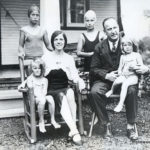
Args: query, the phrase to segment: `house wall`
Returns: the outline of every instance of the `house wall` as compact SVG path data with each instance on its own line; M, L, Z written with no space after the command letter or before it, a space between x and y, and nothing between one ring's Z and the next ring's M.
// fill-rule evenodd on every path
M1 38L2 36L1 44L2 50L1 48L1 53L2 65L7 65L18 64L18 58L17 54L18 54L19 35L19 31L20 27L21 27L28 24L27 10L31 4L35 4L40 5L40 0L0 0L3 5L9 12L16 22L16 24L12 19L4 9L5 8L1 8ZM98 20L97 19L96 28L99 30L103 30L102 27L102 20L106 17L112 16L113 17L117 18L117 0L90 0L90 9L94 10L96 12ZM85 32L82 30L66 30L63 32L65 32L68 38L68 43L76 43L78 40L80 33Z
M129 35L130 37L135 39L138 40L145 36L150 36L150 0L132 0L121 0L121 13L122 21L124 28L125 33Z
M95 11L97 16L97 21L95 26L97 30L103 31L102 22L104 18L109 17L113 17L117 19L117 0L90 0L90 9ZM77 42L80 34L86 31L82 30L66 30L65 33L67 34L68 40L69 43L73 43Z

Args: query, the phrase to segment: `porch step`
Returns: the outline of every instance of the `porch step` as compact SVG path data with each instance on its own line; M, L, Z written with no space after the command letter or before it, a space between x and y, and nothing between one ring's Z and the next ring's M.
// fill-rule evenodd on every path
M17 77L15 78L0 78L0 90L14 89L17 89L17 86L21 83L21 79Z
M24 116L24 111L23 100L21 99L14 100L10 99L11 100L1 100L0 103L0 118L14 117L23 116Z
M24 109L23 102L22 93L18 92L17 87L21 82L20 78L20 74L19 69L15 69L11 68L13 69L4 69L0 71L0 118L11 117L23 116L24 114Z
M0 93L0 102L2 100L6 100L17 99L21 99L22 98L22 94L20 91L19 93L17 89L13 89L11 90L1 90Z

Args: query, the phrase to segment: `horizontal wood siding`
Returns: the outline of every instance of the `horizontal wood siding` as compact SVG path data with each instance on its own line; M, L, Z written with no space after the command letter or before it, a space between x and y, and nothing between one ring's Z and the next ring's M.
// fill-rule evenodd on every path
M31 4L35 4L39 5L40 1L41 0L1 0L2 5L6 8L17 23L18 25L15 24L15 23L9 15L8 16L4 8L1 8L1 38L2 36L1 45L1 53L2 65L17 64L18 64L18 59L17 55L18 51L19 35L19 31L20 27L21 27L28 24L27 10Z
M6 11L2 8L1 9L1 53L2 65L17 64L18 64L18 59L17 55L19 39L19 31L20 27L21 27L28 24L28 22L27 11L30 5L34 3L35 4L40 5L40 0L1 0L1 2L4 6L10 13L17 23L18 25L15 24L12 19L8 16L6 16ZM102 26L102 22L104 18L112 16L113 17L117 18L117 0L90 0L90 9L94 10L95 11L97 15L98 20L97 18L96 28L99 30L103 30ZM80 34L80 33L84 31L71 30L67 30L66 33L68 38L68 42L71 43L77 42Z
M103 30L102 24L102 20L103 22L104 18L109 17L113 17L117 19L117 0L90 0L90 9L91 9L95 11L97 15L97 19L96 28L100 30Z

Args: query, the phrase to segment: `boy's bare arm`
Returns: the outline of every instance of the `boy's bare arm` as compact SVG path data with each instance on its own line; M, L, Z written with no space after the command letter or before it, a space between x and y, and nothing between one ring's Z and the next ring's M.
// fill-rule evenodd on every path
M23 31L20 31L19 45L18 50L18 56L22 58L24 58L25 55L24 48L25 36Z
M85 43L84 39L82 34L81 34L78 41L77 48L77 55L79 55L80 56L84 45Z
M48 38L48 34L46 30L44 33L44 35L43 40L46 47L49 51L53 51L52 50L50 47L50 43Z

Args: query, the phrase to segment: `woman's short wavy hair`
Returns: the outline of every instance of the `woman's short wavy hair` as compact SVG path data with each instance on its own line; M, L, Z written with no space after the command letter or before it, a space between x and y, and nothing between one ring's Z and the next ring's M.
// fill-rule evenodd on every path
M40 13L40 9L39 8L36 4L33 4L29 7L28 12L28 17L30 17L30 14L34 11L36 10L37 11Z
M67 43L67 39L66 35L63 31L59 30L55 31L54 31L51 37L51 44L54 50L55 48L54 44L54 40L58 35L62 34L65 41L64 47L66 47Z
M35 65L37 64L40 68L41 69L41 73L40 77L44 76L45 72L45 63L44 62L41 58L37 57L33 59L31 63L31 68Z

